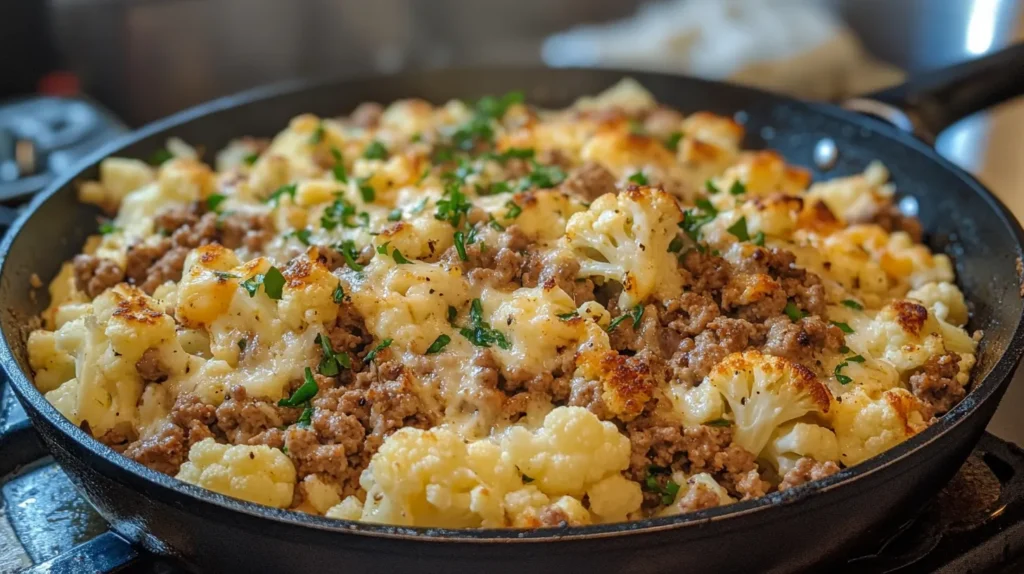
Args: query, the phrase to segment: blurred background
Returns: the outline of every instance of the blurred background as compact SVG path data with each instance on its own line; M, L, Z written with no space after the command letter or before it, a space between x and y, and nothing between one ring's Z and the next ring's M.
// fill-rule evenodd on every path
M0 107L0 202L20 195L4 192L4 187L35 190L80 153L94 149L98 140L212 98L259 85L297 77L385 73L410 68L492 64L546 64L554 66L608 66L676 72L747 83L808 98L836 101L898 82L905 77L982 55L1024 38L1024 0L666 0L659 2L608 0L2 0L0 8L0 99L9 101L32 93L85 94L84 107ZM1020 161L1020 134L1024 132L1024 100L1020 99L958 123L939 136L939 151L981 178L1021 217L1024 213L1024 161ZM990 430L1017 443L1024 443L1024 380L1012 386ZM13 160L19 138L32 140L37 146L28 167Z

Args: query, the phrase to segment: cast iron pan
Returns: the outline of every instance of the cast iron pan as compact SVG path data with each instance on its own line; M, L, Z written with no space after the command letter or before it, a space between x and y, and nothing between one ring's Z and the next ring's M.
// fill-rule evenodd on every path
M213 572L381 572L434 571L539 573L589 570L635 572L692 571L794 572L840 556L851 544L930 498L961 465L994 412L1024 349L1023 309L1016 262L1021 255L1024 233L1006 208L976 180L937 155L930 146L904 131L852 112L719 83L666 75L578 69L494 69L411 73L371 79L292 83L218 100L150 125L105 149L34 200L13 226L0 247L0 297L4 303L0 361L40 436L79 489L120 534L151 551L174 556L188 568ZM838 162L823 178L859 172L874 158L885 161L907 205L916 204L931 247L954 257L959 283L972 305L971 329L984 329L973 390L958 406L925 432L880 456L821 481L754 500L677 517L589 527L527 531L412 529L339 521L253 505L184 484L120 456L63 418L32 386L24 344L25 333L47 303L47 291L29 286L33 272L48 281L96 229L96 210L76 202L73 180L96 177L98 161L109 154L148 158L171 135L213 151L240 135L271 136L301 111L327 116L347 113L364 100L386 102L415 95L436 102L523 90L531 103L554 107L609 87L625 75L634 76L660 100L687 113L703 109L736 116L747 125L747 147L778 149L791 162L811 167L816 143L830 137L839 149ZM1024 47L1017 47L856 104L928 138L957 118L1024 92Z

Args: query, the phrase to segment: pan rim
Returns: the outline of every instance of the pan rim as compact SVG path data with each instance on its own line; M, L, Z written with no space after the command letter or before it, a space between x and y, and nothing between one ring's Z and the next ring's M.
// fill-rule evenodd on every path
M1024 353L1024 313L1020 314L1004 355L998 358L987 376L975 383L968 395L940 420L921 433L868 460L826 478L755 499L686 514L618 523L551 529L453 529L393 526L330 518L263 506L210 491L152 470L114 451L64 418L34 386L29 376L20 368L6 334L0 331L0 365L21 401L38 413L51 427L93 455L120 466L136 479L160 489L162 499L175 495L187 497L193 504L211 504L219 509L274 521L283 526L419 542L454 543L549 543L637 535L702 526L706 524L760 514L780 506L788 507L865 479L922 451L961 423L1007 383ZM556 72L601 74L611 79L627 77L685 81L697 85L740 91L766 101L803 108L812 114L823 115L881 136L922 155L972 189L1016 239L1016 257L1024 256L1024 230L1005 205L974 177L938 154L932 147L894 127L827 104L805 102L752 88L671 74L613 69L571 68L552 69L541 66L492 66L425 70L389 75L349 76L291 80L248 90L203 103L146 125L101 147L65 173L30 201L0 242L0 278L6 268L8 252L24 225L47 200L73 182L83 170L133 144L195 120L199 120L240 105L248 105L312 89L399 77L439 78L445 74L542 73Z

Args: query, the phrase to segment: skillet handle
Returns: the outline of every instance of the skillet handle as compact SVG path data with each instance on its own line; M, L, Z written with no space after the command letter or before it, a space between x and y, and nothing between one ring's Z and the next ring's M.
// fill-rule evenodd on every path
M904 84L843 102L844 108L876 116L918 136L929 143L933 143L939 132L964 117L1024 94L1024 42L972 60L915 77Z

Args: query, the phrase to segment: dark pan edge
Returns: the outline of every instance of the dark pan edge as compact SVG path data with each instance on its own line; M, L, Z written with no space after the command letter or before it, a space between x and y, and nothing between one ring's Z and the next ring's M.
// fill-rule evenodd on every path
M341 533L429 542L542 542L578 540L647 533L696 526L761 512L776 506L789 506L865 478L906 458L923 449L960 424L968 415L1008 383L1024 352L1024 319L1019 318L1006 350L983 380L975 382L971 391L955 408L923 432L876 457L824 479L783 492L774 492L760 498L679 516L604 525L565 528L556 531L496 529L463 530L399 527L332 519L257 505L206 490L156 472L113 451L65 419L37 390L19 366L4 333L0 349L0 363L20 399L41 413L51 425L95 455L122 466L137 478L186 496L198 503L210 503L225 509L288 524ZM302 91L315 86L373 78L344 78L295 80L242 92L205 103L152 123L103 147L83 160L35 198L13 224L0 245L0 275L4 269L13 240L38 207L60 190L74 181L82 169L130 145L190 121L205 117L225 109ZM968 185L983 199L1017 239L1017 257L1024 256L1024 231L1005 205L972 176L942 157L924 143L894 128L830 106L796 101L758 90L728 86L772 100L810 108L814 113L830 116L875 133L921 153ZM599 70L610 77L666 78L672 75L622 70ZM720 82L695 80L703 85L722 87ZM506 69L519 72L544 69L521 67ZM470 72L484 68L468 68L446 72ZM429 78L431 71L411 75Z

